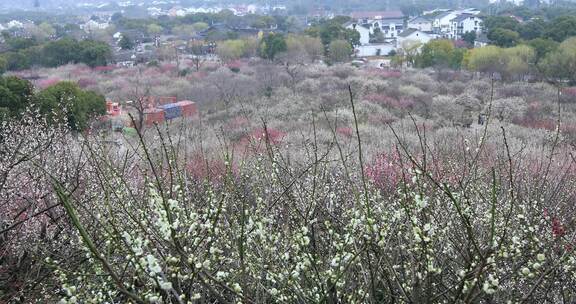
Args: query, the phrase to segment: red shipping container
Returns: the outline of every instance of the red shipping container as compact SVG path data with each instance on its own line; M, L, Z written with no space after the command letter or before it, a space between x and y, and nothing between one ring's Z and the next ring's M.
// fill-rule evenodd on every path
M141 102L145 107L152 108L156 106L156 98L153 96L145 96L138 102Z
M150 108L145 110L144 111L144 124L147 126L153 126L154 123L160 123L164 122L165 118L164 117L164 111L161 109L154 108Z
M184 101L180 101L176 103L181 108L182 116L185 117L189 117L196 116L198 113L197 107L194 101L184 100Z
M159 96L161 97L157 97L158 104L156 105L163 105L172 103L176 103L177 99L175 96Z

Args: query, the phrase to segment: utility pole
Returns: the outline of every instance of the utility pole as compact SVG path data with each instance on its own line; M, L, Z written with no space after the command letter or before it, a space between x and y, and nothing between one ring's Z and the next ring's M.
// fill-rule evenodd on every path
M175 42L174 41L173 45L175 53L177 68L177 77L180 73L180 67L179 52L178 48Z

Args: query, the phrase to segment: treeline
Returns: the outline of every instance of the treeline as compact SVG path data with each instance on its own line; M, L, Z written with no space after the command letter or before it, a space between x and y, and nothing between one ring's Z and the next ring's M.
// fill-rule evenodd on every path
M29 108L33 108L38 109L39 113L48 117L50 121L60 121L64 119L73 130L80 131L86 129L92 116L105 114L105 98L95 92L83 90L75 83L71 82L61 82L35 93L34 86L29 81L12 76L9 77L0 77L0 122L7 119L13 118L17 118L25 111Z
M183 17L171 18L164 16L157 18L143 18L139 19L127 18L119 13L112 16L112 22L118 31L137 30L152 36L163 34L171 34L183 36L191 36L201 31L207 30L212 25L221 24L233 28L244 28L267 29L274 28L280 31L288 32L299 31L305 26L294 17L279 15L262 15L250 14L243 16L236 16L229 10L223 10L217 13L201 13L189 14ZM216 38L238 38L235 32L231 31L224 37L208 37L209 40L220 40Z
M405 60L410 65L421 68L433 68L442 69L446 68L457 69L467 69L473 71L498 75L505 80L524 80L537 78L555 82L565 82L576 85L576 37L571 37L554 47L544 51L529 44L523 44L507 48L493 45L480 48L467 49L455 47L452 40L434 40L422 46L415 45L412 49L407 49L401 54L395 56L392 62L398 65L403 65Z
M217 47L216 52L223 61L229 61L241 58L248 58L256 56L272 60L279 60L286 63L293 62L308 62L320 59L327 59L329 63L348 61L353 52L353 47L359 44L359 32L344 28L342 25L349 17L336 17L336 18L315 23L302 34L289 34L285 35L277 33L266 34L261 37L257 38L230 39L219 42Z
M497 15L510 15L517 16L525 20L529 20L534 18L538 18L546 20L551 20L563 16L576 16L576 3L567 1L556 1L551 5L545 5L539 0L526 0L523 5L519 6L512 3L496 3L487 8L487 12Z
M360 34L355 30L344 28L343 24L350 20L350 17L344 16L338 16L334 18L327 20L322 20L318 22L314 22L310 27L305 30L305 33L310 36L320 38L323 44L327 47L333 40L344 40L348 42L353 46L360 44Z
M70 63L83 63L92 67L105 65L112 60L112 51L109 45L103 42L91 40L78 40L71 38L63 38L58 40L41 43L33 38L21 38L7 37L6 41L7 51L0 54L0 71L28 69L35 66L54 67Z
M385 4L397 5L400 10L406 15L410 16L414 16L421 15L424 11L428 10L432 10L437 8L464 7L472 7L482 9L489 5L489 1L485 0L467 0L463 1L453 0L414 0L410 1L398 1L397 4L393 2ZM380 6L379 10L384 10L387 6L382 6L383 2Z
M487 33L487 37L491 40L493 44L503 47L510 47L525 43L537 43L539 44L546 43L550 45L561 42L572 36L576 36L576 15L562 15L549 20L540 16L535 16L525 22L521 23L515 18L508 16L497 16L487 17L484 22Z
M353 47L348 41L341 39L334 39L327 45L323 44L320 38L307 35L287 34L289 35L275 34L266 34L261 39L255 38L247 38L226 40L219 43L216 49L216 52L221 60L228 62L242 58L249 58L257 56L262 58L284 63L308 63L317 60L324 59L329 63L345 62L350 60L353 51Z
M307 40L305 36L289 34L291 35L275 34L265 34L260 38L253 38L231 39L220 42L216 48L216 52L221 60L228 62L242 58L259 57L272 60L277 59L286 52L297 48L302 50L302 56L310 55L310 57L314 57L318 51L322 54L322 46L318 40Z

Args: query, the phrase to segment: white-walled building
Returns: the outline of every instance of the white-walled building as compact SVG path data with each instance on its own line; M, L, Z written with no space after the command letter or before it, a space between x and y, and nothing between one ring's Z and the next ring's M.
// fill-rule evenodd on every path
M382 20L379 22L374 23L374 28L380 26L380 28L383 33L385 38L396 38L400 33L404 31L405 27L404 26L404 20L402 19L389 19L385 20Z
M370 35L373 35L377 28L380 30L384 39L395 39L399 33L405 30L404 23L404 14L400 11L376 11L372 12L356 12L351 14L352 20L343 26L349 29L355 29L361 34L361 44L366 44L370 43ZM368 36L366 36L365 32L361 27L368 29Z
M344 25L346 28L356 30L360 35L360 46L355 48L356 56L363 57L380 55L385 56L393 50L400 49L411 41L423 45L434 39L444 38L456 40L461 39L465 33L474 32L478 35L482 34L483 26L482 19L477 15L481 12L474 8L457 10L448 10L440 9L421 16L415 17L407 21L405 26L403 17L401 12L357 12L352 14L352 20ZM375 39L375 32L379 30L382 34L381 39Z
M468 8L466 9L443 11L438 11L431 14L415 18L409 22L409 28L413 28L425 31L424 22L427 19L432 21L432 32L442 38L453 39L461 39L462 35L469 32L475 32L478 34L482 32L482 19L479 17L480 11L474 8Z
M444 12L438 15L433 17L433 30L435 33L442 34L446 34L450 33L450 28L452 24L452 20L458 16L458 13L453 11L448 11L450 12Z
M482 33L482 23L483 25L482 19L475 15L469 14L462 14L451 20L451 24L449 36L448 38L458 40L456 39L461 39L463 35L470 32L474 32L478 34Z
M410 29L414 29L425 32L432 32L433 30L433 21L425 16L420 16L412 18L408 21L407 28Z
M346 29L352 29L357 31L360 35L360 44L362 45L369 44L370 42L370 36L372 32L372 31L369 25L361 25L357 23L353 22L349 22L344 25Z
M103 22L101 23L93 20L89 20L89 21L85 23L80 25L80 28L83 30L88 32L98 30L103 30L109 27L109 23L107 22Z
M432 35L422 31L415 29L408 29L398 35L397 44L397 48L400 49L404 47L407 43L412 42L418 43L423 45L427 43L434 38Z
M382 43L378 44L368 44L355 47L355 57L364 57L383 56L387 56L391 51L395 51L396 47L395 43Z
M382 34L385 39L395 39L404 29L404 21L401 19L382 19L380 20L368 20L364 22L349 22L344 25L346 28L351 29L357 30L360 34L361 38L361 44L365 44L370 43L370 35L374 34L375 30L379 28Z

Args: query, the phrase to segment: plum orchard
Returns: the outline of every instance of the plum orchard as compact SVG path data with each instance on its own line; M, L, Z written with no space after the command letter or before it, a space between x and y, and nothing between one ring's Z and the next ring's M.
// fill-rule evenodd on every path
M57 161L59 154L45 155L49 163L41 163L39 153L21 151L29 157L21 163L9 165L10 157L3 158L2 172L8 179L5 187L18 187L18 172L33 170L32 180L43 183L28 188L44 193L35 199L58 205L55 219L30 218L21 224L28 236L44 236L32 247L13 230L6 233L4 258L10 259L26 251L38 261L30 266L40 275L21 278L18 287L29 301L71 303L176 303L217 302L221 303L402 302L570 302L575 299L576 261L573 252L574 232L570 217L574 207L576 171L572 153L559 133L549 132L550 142L544 150L511 148L505 129L485 127L479 138L463 140L457 154L447 153L435 134L425 134L425 127L414 121L421 148L411 149L397 132L394 155L363 162L360 137L353 140L360 151L350 157L342 153L342 143L331 120L323 126L333 135L331 143L320 145L314 135L301 145L310 157L292 162L282 140L270 141L265 122L260 136L253 136L246 148L254 153L238 159L231 149L222 148L219 157L224 165L201 176L189 171L187 152L183 144L190 131L175 135L163 127L138 136L120 157L95 137L79 142L55 140L46 146L71 156L65 162ZM49 143L48 139L67 135L57 132L53 134L27 133L22 139L28 143ZM3 134L7 153L19 145ZM32 117L21 123L41 128L41 122ZM317 133L320 121L311 117L312 135ZM2 191L2 199L17 193ZM456 145L457 138L444 145ZM10 128L18 130L18 121Z

